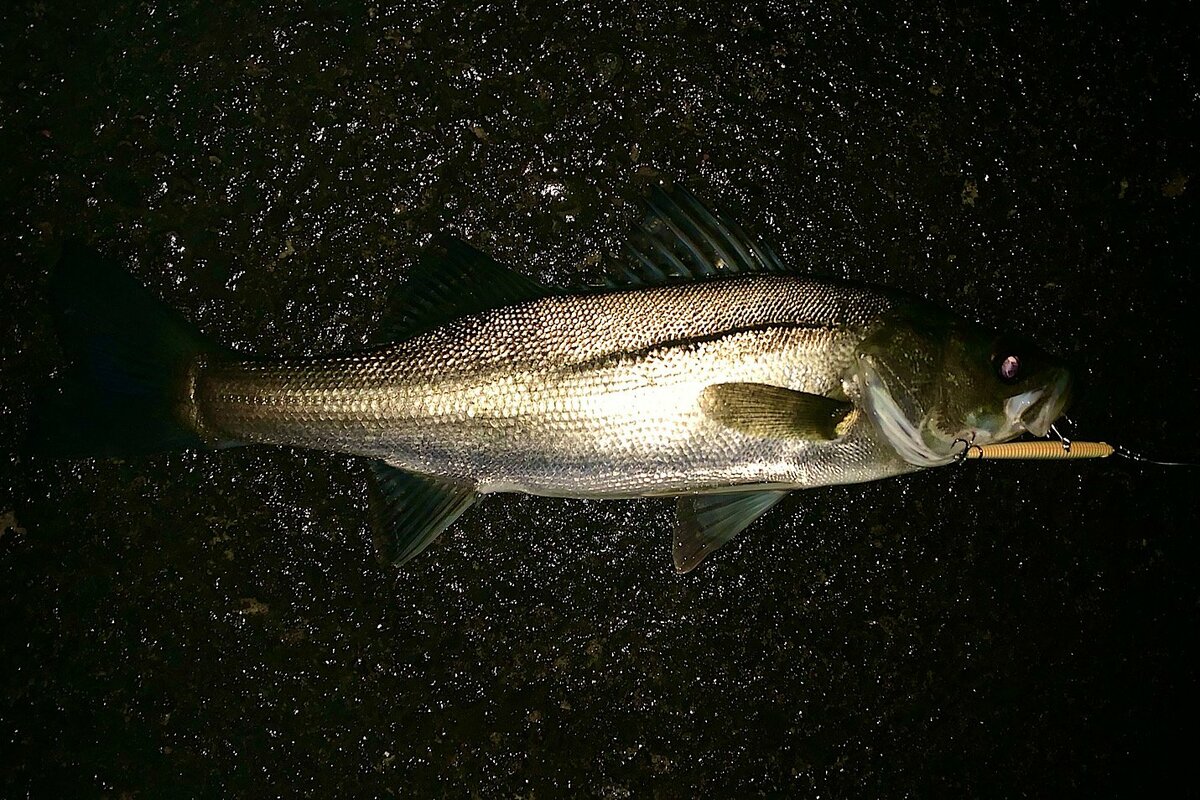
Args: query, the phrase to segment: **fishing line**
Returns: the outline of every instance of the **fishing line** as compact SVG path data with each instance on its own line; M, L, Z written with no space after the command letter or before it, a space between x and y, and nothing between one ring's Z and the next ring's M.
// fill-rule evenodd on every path
M1164 466L1200 467L1200 463L1190 462L1162 461L1148 458L1132 451L1122 446L1116 446L1115 451L1116 455L1138 462Z

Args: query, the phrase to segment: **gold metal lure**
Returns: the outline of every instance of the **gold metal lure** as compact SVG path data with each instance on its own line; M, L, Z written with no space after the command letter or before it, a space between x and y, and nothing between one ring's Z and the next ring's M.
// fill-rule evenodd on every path
M1114 448L1109 444L1101 442L1072 441L1067 448L1062 442L1050 441L1017 441L970 447L966 453L966 458L988 460L1063 460L1105 458L1114 453Z

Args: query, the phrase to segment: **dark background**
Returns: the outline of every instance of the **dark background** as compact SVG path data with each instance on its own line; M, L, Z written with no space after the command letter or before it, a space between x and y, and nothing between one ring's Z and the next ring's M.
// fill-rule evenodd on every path
M784 260L823 273L908 288L993 325L1021 330L1078 363L1087 385L1074 410L1079 438L1104 439L1165 457L1198 457L1196 352L1198 37L1175 5L1130 3L1116 15L1091 2L961 11L955 3L889 11L791 3L672 8L661 3L459 4L108 3L21 2L0 12L0 438L0 794L8 796L747 796L1112 795L1194 780L1199 614L1197 472L1128 463L972 464L889 482L798 493L689 576L671 572L669 501L601 502L491 496L407 569L377 565L367 529L364 466L348 458L264 447L108 461L55 462L17 455L34 389L60 364L42 286L63 239L85 239L222 342L271 356L355 348L370 338L385 297L432 234L449 228L534 277L567 282L618 246L637 214L628 200L657 180L680 180L774 243Z

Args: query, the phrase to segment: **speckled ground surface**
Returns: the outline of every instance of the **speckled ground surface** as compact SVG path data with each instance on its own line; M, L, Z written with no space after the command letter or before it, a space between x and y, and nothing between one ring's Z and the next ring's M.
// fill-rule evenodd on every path
M1197 359L1198 145L1197 34L1170 5L1142 5L1117 17L1080 2L1051 11L959 11L953 3L900 13L783 3L705 11L655 4L333 4L110 3L107 8L25 1L0 10L0 440L0 795L44 797L287 796L673 797L776 796L1102 796L1193 779L1200 599L1197 473L1116 462L1062 465L966 465L890 482L797 494L690 576L671 572L668 501L594 502L490 497L406 570L377 565L367 529L363 466L341 456L260 448L93 462L53 462L16 454L34 389L59 363L42 284L62 240L84 238L224 343L270 355L354 348L370 337L384 297L431 234L449 228L539 279L566 280L618 246L634 215L625 200L656 179L679 179L775 243L782 258L820 272L909 288L987 322L1021 330L1076 360L1089 384L1075 409L1079 433L1169 456L1196 456Z

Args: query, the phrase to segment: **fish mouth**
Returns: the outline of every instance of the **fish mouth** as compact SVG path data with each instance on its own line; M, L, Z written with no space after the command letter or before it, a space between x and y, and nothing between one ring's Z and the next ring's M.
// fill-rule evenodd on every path
M1022 428L1034 436L1046 436L1054 422L1062 415L1070 401L1072 385L1070 373L1065 370L1061 370L1049 387L1029 391L1013 397L1006 401L1005 407L1006 415L1013 426Z

